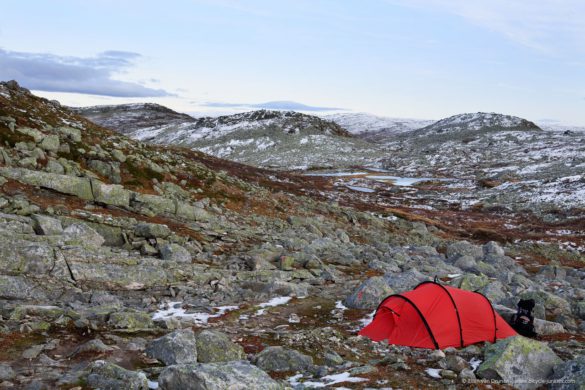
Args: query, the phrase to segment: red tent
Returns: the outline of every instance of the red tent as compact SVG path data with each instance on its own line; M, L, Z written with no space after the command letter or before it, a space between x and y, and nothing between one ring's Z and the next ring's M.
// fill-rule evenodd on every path
M379 341L387 339L389 343L414 347L436 349L443 349L447 347L462 347L484 341L494 342L498 339L506 338L517 334L494 310L489 299L482 294L443 285L436 282L429 281L421 283L412 290L401 294L392 295L386 298L381 302L371 323L359 332L360 335L366 336L375 341Z

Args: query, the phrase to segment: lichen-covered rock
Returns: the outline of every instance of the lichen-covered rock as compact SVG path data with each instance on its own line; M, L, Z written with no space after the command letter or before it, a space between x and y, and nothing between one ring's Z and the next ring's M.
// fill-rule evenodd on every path
M16 375L14 371L10 365L6 364L0 364L0 381L7 381L13 379Z
M68 236L69 240L77 241L81 245L86 245L90 246L99 247L104 244L105 240L101 235L92 228L87 225L83 223L79 222L80 223L74 223L66 227L63 231L64 235Z
M182 263L191 263L192 257L188 250L177 244L171 243L162 245L159 249L162 259Z
M502 380L511 385L519 389L533 389L540 386L537 380L544 380L551 374L554 367L563 362L547 345L541 342L520 336L515 336L498 341L494 344L489 345L484 352L484 361L477 370L477 374L480 378Z
M246 361L235 361L224 363L190 364L169 366L161 372L158 382L161 390L173 390L177 389L190 390L245 390L249 389L262 390L280 390L284 388L274 380L266 373L260 369Z
M210 215L205 209L191 205L191 204L181 202L177 202L176 215L179 217L184 218L188 220L199 221L204 222L210 220Z
M89 178L76 177L65 175L61 175L20 168L0 167L0 175L15 180L25 184L47 188L63 193L76 196L85 200L94 200Z
M551 390L585 390L585 355L581 355L574 359L565 362L558 365L553 368L553 374L548 378L552 383L548 386Z
M255 364L265 371L272 372L280 372L306 370L314 363L312 357L292 349L284 348L280 346L272 346L266 348L255 356Z
M243 359L244 353L243 347L231 341L227 335L221 332L213 330L204 330L197 335L197 360L202 363L221 362Z
M59 136L55 135L44 136L40 144L40 147L44 150L50 152L57 152L59 148L60 143Z
M34 229L37 234L44 235L59 235L63 233L63 228L60 220L45 215L33 214L32 218L34 222Z
M165 238L167 237L172 233L168 226L161 224L147 223L143 222L136 225L134 229L134 232L137 236L147 238Z
M348 308L367 309L375 309L385 297L393 293L393 290L390 286L385 278L377 276L378 277L372 277L368 279L359 286L345 299L344 303Z
M130 201L131 192L127 190L122 186L117 184L113 184L109 185L96 180L92 180L92 184L93 194L95 201L109 205L125 207L129 207Z
M147 376L142 372L136 372L125 369L115 364L101 360L99 360L90 364L87 369L86 382L92 388L104 390L149 390Z
M112 328L119 329L124 329L128 331L139 331L145 329L149 329L154 328L154 324L152 318L148 313L137 311L126 311L122 312L115 312L111 314L108 323Z
M147 346L145 352L148 356L159 360L166 365L194 363L197 363L197 341L194 332L190 329L181 329L173 332L152 341Z
M469 256L475 259L481 259L484 253L482 247L472 244L466 241L459 241L449 244L447 247L446 255L448 259L453 261L462 256Z
M81 131L78 129L66 126L62 126L64 127L57 127L56 130L70 140L76 143L80 143L82 139L81 135Z
M21 274L35 276L39 276L43 274L47 274L54 269L55 262L54 249L46 243L40 242L33 242L16 239L11 240L0 240L0 267L3 272L15 274Z

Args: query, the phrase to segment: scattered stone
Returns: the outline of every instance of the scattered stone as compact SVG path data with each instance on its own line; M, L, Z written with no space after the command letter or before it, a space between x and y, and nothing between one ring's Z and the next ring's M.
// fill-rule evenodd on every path
M137 236L147 238L167 238L171 233L170 229L165 225L160 224L148 223L141 222L134 227L134 232Z
M59 235L63 233L63 228L60 220L50 217L37 214L33 214L32 218L34 222L34 229L37 234L42 235Z
M159 377L158 383L161 390L173 390L177 389L194 390L205 389L210 390L233 389L278 390L283 389L281 385L270 377L267 373L245 361L233 361L224 363L190 364L169 366L162 371Z
M498 341L494 344L489 345L484 352L484 361L479 367L476 373L480 378L502 380L520 389L533 389L540 386L537 380L544 380L551 374L554 367L563 362L546 344L520 336L515 336Z
M173 261L181 263L189 263L192 261L192 257L189 251L183 247L174 243L169 244L165 244L161 246L159 250L161 255L161 258L165 260Z
M243 359L244 353L243 347L231 341L227 335L221 332L213 330L204 330L198 334L196 343L197 347L197 360L202 363L223 362Z
M0 382L12 380L16 375L14 371L10 365L6 364L0 364Z
M551 382L549 388L553 390L580 390L585 389L585 355L581 355L575 359L567 361L558 365L553 368L553 374L548 378Z
M147 377L144 373L127 370L115 364L101 360L89 364L87 370L86 378L87 384L92 388L103 389L137 390L149 390Z
M348 308L367 309L375 309L385 297L386 297L394 292L384 277L371 277L364 282L359 286L345 299L344 303Z
M305 355L295 350L286 348L279 346L272 346L266 348L255 357L255 364L265 371L272 372L299 371L308 369L313 364L313 360L311 356Z
M191 329L181 329L173 332L152 341L146 346L145 353L150 357L158 360L162 362L166 365L196 363L197 361L197 340L194 333Z

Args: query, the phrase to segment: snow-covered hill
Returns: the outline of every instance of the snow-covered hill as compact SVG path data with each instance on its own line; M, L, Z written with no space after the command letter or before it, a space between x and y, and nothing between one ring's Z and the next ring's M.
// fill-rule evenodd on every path
M455 115L438 121L428 126L421 128L412 134L416 135L452 134L455 133L485 131L516 131L541 130L536 124L525 119L509 115L479 112L477 113L467 113Z
M326 115L323 117L336 123L353 134L364 137L374 136L378 134L393 135L411 131L427 126L435 122L432 120L384 117L366 113L339 113Z
M356 138L336 123L316 116L290 111L261 110L216 117L194 118L157 105L145 104L80 108L74 110L97 123L121 132L135 139L151 143L177 145L199 150L212 155L257 166L287 169L300 169L312 167L335 166L347 166L370 163L384 156L382 148Z

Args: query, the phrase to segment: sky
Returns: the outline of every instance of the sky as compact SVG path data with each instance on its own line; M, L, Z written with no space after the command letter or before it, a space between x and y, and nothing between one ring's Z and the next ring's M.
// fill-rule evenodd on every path
M342 109L394 117L438 119L459 113L485 111L516 115L535 121L548 120L585 126L585 0L172 0L163 1L137 0L21 0L3 2L0 24L0 80L14 79L37 94L75 106L148 101L158 103L182 112L234 111L264 107L319 111Z

